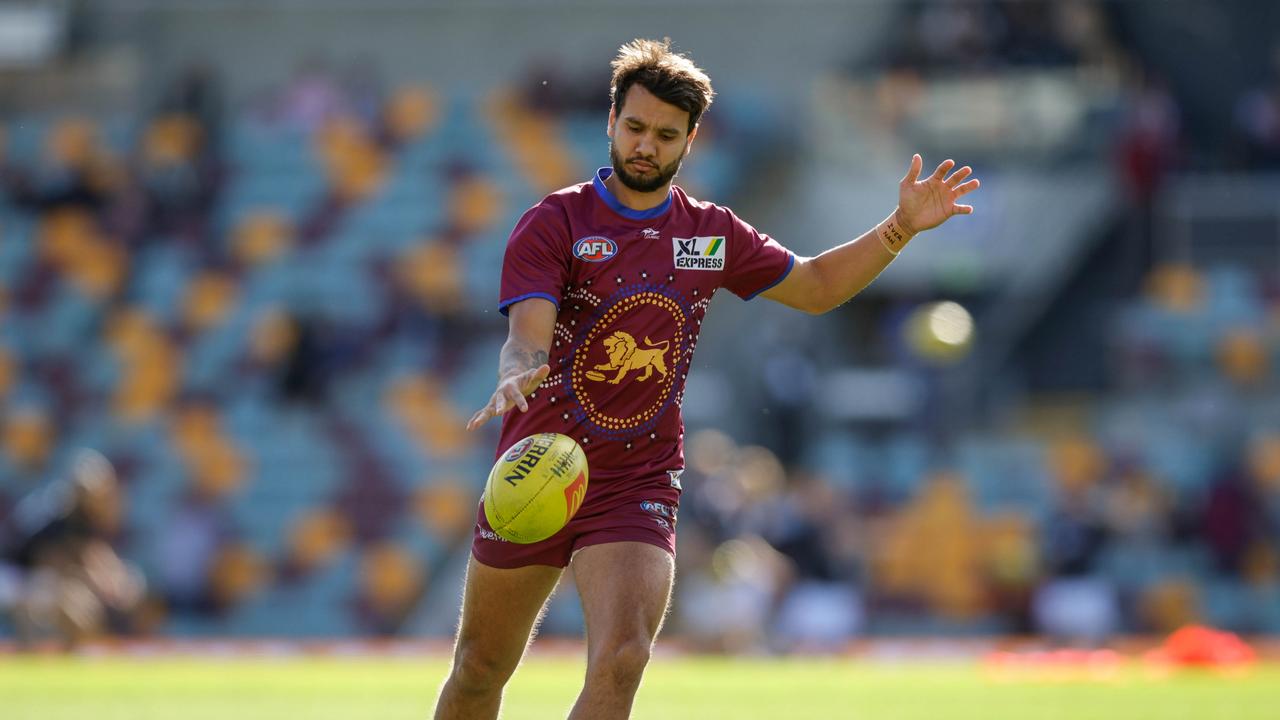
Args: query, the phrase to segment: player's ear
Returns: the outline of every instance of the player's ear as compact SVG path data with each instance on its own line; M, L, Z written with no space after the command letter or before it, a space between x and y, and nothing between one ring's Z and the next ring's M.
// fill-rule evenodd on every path
M686 156L691 151L693 143L698 131L698 125L696 125L690 132L687 138L686 143L686 147L685 152Z
M608 124L606 130L606 135L612 139L616 118L615 108L611 105L608 118Z

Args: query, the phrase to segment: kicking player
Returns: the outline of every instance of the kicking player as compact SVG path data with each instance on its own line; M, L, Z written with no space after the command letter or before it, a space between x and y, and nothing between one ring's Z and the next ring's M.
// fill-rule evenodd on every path
M637 40L622 46L614 63L608 123L611 163L587 182L553 193L523 215L510 237L502 270L500 310L509 317L509 336L500 353L498 385L488 404L470 419L468 430L503 415L499 452L524 436L552 430L575 438L587 455L591 479L584 504L566 528L545 541L526 545L505 542L489 528L481 508L477 518L452 669L438 699L435 718L469 720L497 717L504 686L520 661L540 611L566 567L571 567L584 612L587 640L587 678L569 717L578 720L627 718L671 596L683 450L680 404L703 317L713 294L722 287L747 300L758 295L813 314L839 307L872 281L916 234L973 209L955 201L979 186L967 166L953 172L950 159L921 180L922 158L915 154L899 187L899 205L883 222L856 239L811 258L798 257L723 207L691 198L672 182L696 137L699 120L714 97L709 77L688 59L671 51L669 41Z

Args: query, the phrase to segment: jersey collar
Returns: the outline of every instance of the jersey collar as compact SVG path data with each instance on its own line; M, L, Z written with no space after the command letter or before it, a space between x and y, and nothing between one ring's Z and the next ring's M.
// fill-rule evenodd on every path
M603 167L598 170L593 180L593 187L603 202L615 212L626 218L636 220L645 220L654 218L662 215L668 211L672 203L672 196L670 191L663 203L647 210L641 211L632 209L622 204L607 188L605 180L613 174L614 170L610 167Z

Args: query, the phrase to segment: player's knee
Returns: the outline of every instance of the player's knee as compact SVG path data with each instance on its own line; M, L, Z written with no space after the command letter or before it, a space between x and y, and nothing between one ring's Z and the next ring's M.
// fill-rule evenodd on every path
M501 689L514 672L518 659L514 661L488 653L467 649L459 649L455 656L453 668L451 674L453 680L460 690L476 693L482 693Z
M632 686L638 684L651 656L652 643L644 639L636 639L616 642L596 651L592 670L604 679L618 686Z

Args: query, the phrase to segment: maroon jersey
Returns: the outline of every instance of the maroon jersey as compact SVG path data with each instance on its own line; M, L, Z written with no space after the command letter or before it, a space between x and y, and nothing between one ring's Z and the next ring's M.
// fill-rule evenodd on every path
M783 280L795 262L793 254L722 207L692 199L676 186L662 205L640 212L623 206L603 184L613 170L604 167L593 180L555 192L525 213L510 236L502 270L500 311L526 298L539 297L555 302L559 310L549 357L550 375L528 399L528 412L510 411L504 418L498 452L524 437L540 432L560 432L576 439L587 454L591 483L625 477L658 475L683 468L683 426L680 410L687 376L704 314L716 290L723 287L748 300Z

